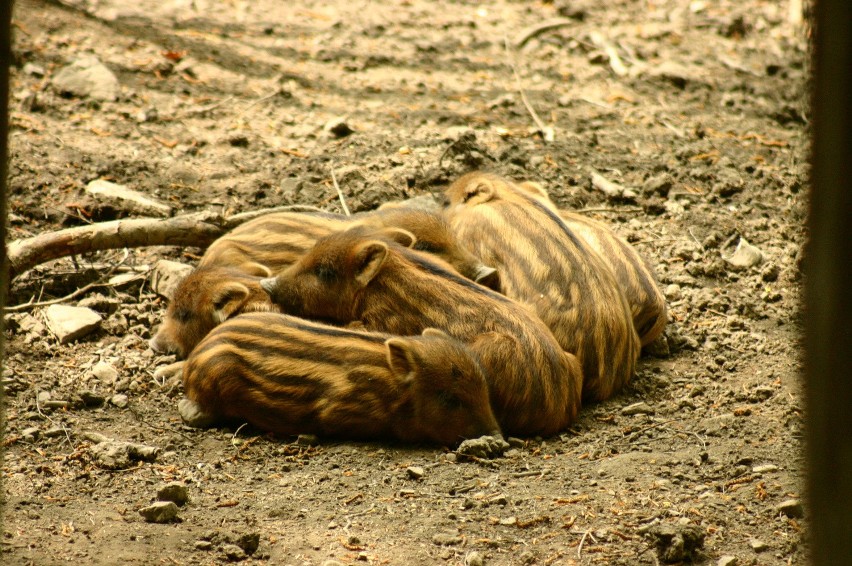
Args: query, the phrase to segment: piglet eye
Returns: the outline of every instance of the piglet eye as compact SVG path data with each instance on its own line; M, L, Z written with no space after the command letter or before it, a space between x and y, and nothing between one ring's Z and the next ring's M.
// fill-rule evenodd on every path
M337 277L337 273L334 267L330 265L326 264L320 264L315 268L314 272L318 278L324 281L329 282L334 281Z
M441 404L447 409L453 410L458 409L462 406L461 400L454 394L446 391L442 391L438 396Z
M413 249L429 253L438 253L442 251L440 247L430 242L419 240L414 244Z

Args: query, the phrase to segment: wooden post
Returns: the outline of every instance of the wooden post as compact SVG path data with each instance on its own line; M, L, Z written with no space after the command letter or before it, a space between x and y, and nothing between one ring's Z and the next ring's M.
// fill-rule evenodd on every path
M0 373L5 366L5 319L3 315L3 310L5 306L9 280L7 269L6 241L7 237L7 182L8 136L9 68L12 62L11 53L11 22L12 0L0 0ZM5 438L6 428L5 395L4 390L0 385L0 439ZM0 461L4 461L2 444L0 442ZM2 530L2 514L0 514L0 530Z
M852 3L848 0L816 0L816 9L813 95L812 100L813 130L809 240L806 251L805 315L806 319L806 413L808 472L808 519L811 531L810 546L813 564L822 565L852 564L852 360L847 360L852 354L852 33Z

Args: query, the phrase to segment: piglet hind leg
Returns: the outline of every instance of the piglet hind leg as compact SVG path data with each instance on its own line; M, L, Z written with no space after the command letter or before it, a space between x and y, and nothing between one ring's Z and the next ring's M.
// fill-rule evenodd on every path
M178 410L181 417L186 425L195 428L208 428L214 425L217 420L215 416L205 412L201 406L196 402L187 398L183 398L178 403Z

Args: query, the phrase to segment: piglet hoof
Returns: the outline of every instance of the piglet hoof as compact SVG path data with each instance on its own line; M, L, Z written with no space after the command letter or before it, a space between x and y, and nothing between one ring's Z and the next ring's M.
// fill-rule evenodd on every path
M185 363L184 361L179 361L158 368L154 371L153 375L157 382L166 385L173 385L173 382L181 380L183 367Z
M456 452L460 455L473 458L488 459L499 457L503 455L510 446L502 437L503 436L483 436L479 438L466 440L461 443Z
M200 405L191 399L183 398L178 403L178 410L182 419L187 426L198 428L207 428L213 425L215 421L214 416L204 412Z

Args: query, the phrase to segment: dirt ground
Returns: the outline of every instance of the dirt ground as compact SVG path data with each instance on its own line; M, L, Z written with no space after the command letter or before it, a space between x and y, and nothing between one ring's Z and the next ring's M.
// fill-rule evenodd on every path
M475 167L543 183L558 204L602 220L635 245L654 265L669 302L668 351L644 356L631 386L608 402L585 407L577 424L557 437L515 439L505 457L469 462L445 448L268 437L253 428L194 430L182 425L176 407L180 394L157 383L152 371L174 358L155 355L146 344L166 308L144 275L159 258L195 263L203 249L166 247L112 251L55 261L23 274L11 284L10 305L60 298L92 282L97 286L65 303L87 299L104 313L100 330L63 346L43 327L43 306L6 313L8 349L3 376L7 418L2 479L5 522L0 555L3 564L214 564L235 560L261 564L657 564L665 561L736 565L806 564L807 509L803 510L799 292L807 175L807 28L790 24L786 0L664 0L437 2L178 0L18 0L15 9L10 184L11 237L15 239L88 222L124 217L127 211L97 204L83 193L90 180L108 179L167 203L177 211L224 210L229 213L286 204L307 204L339 212L332 167L351 209L368 210L386 201L440 192L450 180ZM60 69L82 54L95 54L117 78L121 89L113 102L62 93L52 81ZM190 500L168 524L147 523L139 513L169 481L186 486ZM105 465L92 434L157 448L155 458ZM763 252L760 264L739 268L727 262L742 238ZM592 170L623 187L611 195L591 186ZM539 135L523 96L554 135L551 142ZM556 28L529 30L554 18L568 18ZM108 281L121 273L141 275L120 284ZM92 371L101 361L118 373Z

